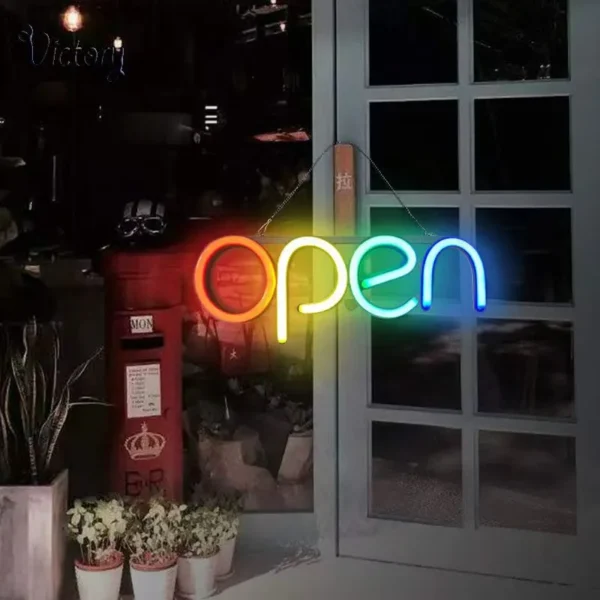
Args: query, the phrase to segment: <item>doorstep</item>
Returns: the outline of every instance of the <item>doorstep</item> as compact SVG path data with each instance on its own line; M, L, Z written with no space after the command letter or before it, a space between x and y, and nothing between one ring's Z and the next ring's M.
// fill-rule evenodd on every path
M240 545L236 552L235 572L230 579L221 583L212 598L220 600L264 600L268 598L284 598L288 600L333 600L337 598L345 600L363 600L370 598L378 600L464 600L468 598L484 598L488 600L505 600L509 598L524 598L533 600L598 600L598 591L588 593L571 587L436 570L348 558L322 559L316 549L310 546L294 545L283 547L256 547ZM77 594L73 592L63 600L78 600ZM133 596L125 594L120 600L134 600Z

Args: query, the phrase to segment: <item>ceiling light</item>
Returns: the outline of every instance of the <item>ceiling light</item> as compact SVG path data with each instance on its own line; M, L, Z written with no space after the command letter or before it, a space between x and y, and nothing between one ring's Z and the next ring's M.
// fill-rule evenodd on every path
M65 11L62 15L62 24L65 29L70 32L76 32L80 30L83 26L83 16L80 10L75 6L71 4Z

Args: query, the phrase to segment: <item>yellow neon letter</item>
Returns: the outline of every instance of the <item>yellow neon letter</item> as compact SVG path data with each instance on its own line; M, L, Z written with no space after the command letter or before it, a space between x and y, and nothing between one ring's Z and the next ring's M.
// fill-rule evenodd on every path
M277 305L276 309L277 335L279 343L286 343L288 338L288 274L289 264L294 253L301 248L308 247L318 248L328 254L332 259L335 265L337 273L337 280L335 289L329 297L320 302L299 305L298 310L304 314L317 314L333 308L342 300L348 285L348 273L343 258L337 249L331 243L316 237L306 236L295 239L287 244L280 254L277 265Z

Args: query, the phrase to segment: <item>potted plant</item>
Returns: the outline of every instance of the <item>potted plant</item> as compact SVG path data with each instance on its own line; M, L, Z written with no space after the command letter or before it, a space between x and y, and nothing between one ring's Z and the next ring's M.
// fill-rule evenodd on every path
M88 500L76 500L72 508L67 512L68 518L67 528L69 536L76 541L80 549L80 558L75 560L76 581L80 600L119 600L124 558L120 545L127 528L126 507L121 499L104 500L90 499Z
M217 581L226 579L233 574L233 567L232 567L240 521L240 516L243 505L241 494L231 494L214 494L204 497L204 505L208 507L216 510L220 523L221 538L219 544L219 550L217 558L216 571L216 577Z
M178 563L177 586L178 593L181 597L192 600L199 600L211 596L215 591L215 581L219 546L223 533L223 521L218 507L195 505L187 508L183 517L180 541L180 557Z
M240 519L240 515L242 507L242 503L240 495L235 497L228 497L224 505L221 509L221 516L223 523L223 529L217 561L216 577L218 581L228 579L233 573L233 561L239 529Z
M129 525L124 544L131 551L130 566L134 597L145 600L172 600L175 589L178 553L184 511L186 507L169 501L160 496L155 496L147 502L140 502L131 505L128 512Z
M23 324L0 324L0 496L2 503L0 510L0 564L2 568L2 591L7 597L28 600L58 600L61 592L63 568L66 546L64 530L68 498L68 475L57 459L57 450L70 409L76 406L106 404L88 396L72 401L72 388L89 366L101 354L102 348L74 370L62 385L59 373L60 343L57 326L53 323L40 324L34 318Z
M311 408L298 401L285 400L284 415L291 425L292 430L288 438L282 461L278 473L278 481L282 483L297 483L303 481L311 472L313 460L313 413Z

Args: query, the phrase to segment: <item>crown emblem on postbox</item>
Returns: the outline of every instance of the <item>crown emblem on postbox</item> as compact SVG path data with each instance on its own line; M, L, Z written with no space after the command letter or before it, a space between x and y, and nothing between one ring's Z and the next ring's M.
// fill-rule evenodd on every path
M156 433L152 433L148 432L147 424L143 423L141 427L141 433L136 434L129 437L125 440L124 446L132 460L149 460L159 457L163 450L166 444L166 440L164 436Z

